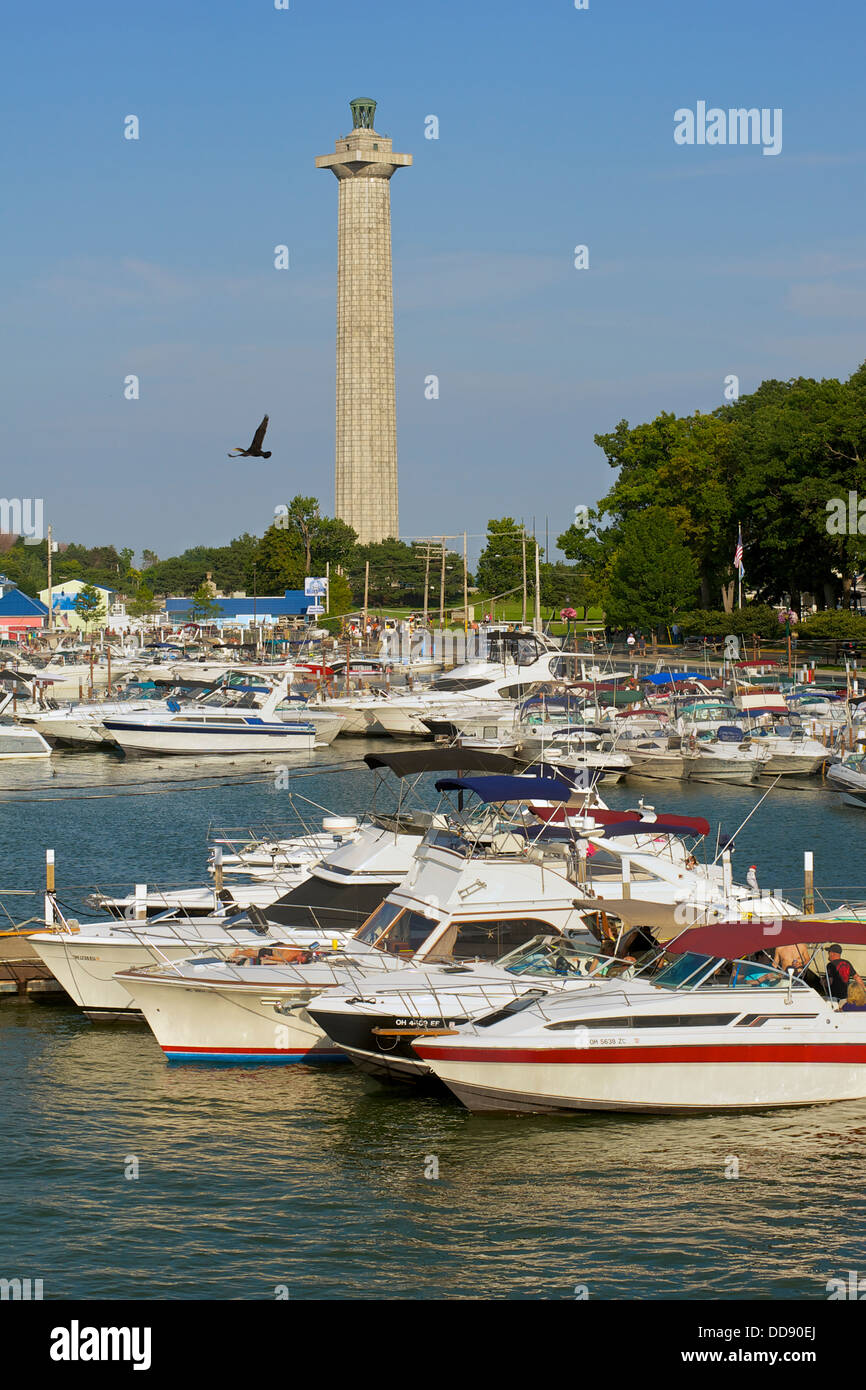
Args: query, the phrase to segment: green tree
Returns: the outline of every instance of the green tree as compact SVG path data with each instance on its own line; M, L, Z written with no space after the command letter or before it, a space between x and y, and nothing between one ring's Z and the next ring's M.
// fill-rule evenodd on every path
M744 521L747 581L764 597L781 601L785 595L796 609L798 593L805 589L831 608L849 596L853 574L863 569L866 558L866 539L857 529L828 530L827 503L834 498L847 500L850 491L866 494L866 367L861 367L845 382L799 378L785 382L769 380L731 407L733 424L732 445L737 457L737 504Z
M352 527L340 519L323 517L319 519L319 524L312 546L312 570L319 575L324 575L327 565L333 570L338 566L345 568L349 563L357 545L357 534Z
M85 624L85 628L89 631L105 617L106 609L99 591L91 585L86 585L78 592L73 601L73 608Z
M560 563L541 564L540 570L542 606L555 609L584 605L589 601L594 601L595 595L591 585L585 580L576 566Z
M220 606L212 597L207 583L202 583L193 595L190 613L192 620L197 622L206 621L216 616L220 611Z
M713 591L721 594L728 607L731 602L732 561L737 527L732 484L734 469L731 447L732 421L724 409L711 415L700 414L679 418L665 411L649 423L632 428L622 419L611 433L595 435L595 442L605 451L610 465L620 473L610 492L598 503L599 514L611 517L616 528L629 518L651 506L662 507L691 551L698 566L703 602L709 608Z
M278 530L285 530L299 539L303 551L305 575L324 574L327 563L333 566L346 564L357 541L357 535L354 529L341 520L321 516L317 498L298 495L280 509L274 524Z
M298 532L272 525L265 533L257 549L255 559L255 587L259 594L278 594L287 589L300 589L304 588L305 568L305 555L303 545Z
M501 595L521 587L523 580L523 526L511 517L488 520L486 546L480 555L476 571L476 584L483 594L491 596ZM528 537L526 543L527 586L531 589L534 582L535 555L533 538Z
M139 618L146 618L154 614L157 610L157 605L153 592L146 584L142 583L133 597L127 604L127 612L130 617Z
M26 546L19 538L11 548L3 554L0 566L10 580L29 596L34 597L47 586L47 542L43 541L38 546Z
M329 584L328 605L328 617L337 616L354 610L356 606L352 590L348 581L344 576L335 573L331 575Z
M647 630L664 625L680 611L692 605L698 588L698 567L695 558L662 507L651 507L628 518L623 526L622 535L612 563L607 611L608 620L617 625L628 625Z
M365 566L369 561L369 581L368 602L371 607L419 608L423 605L425 578L427 572L427 546L422 542L410 544L392 538L384 541L355 547L348 563L347 574L358 604L363 602ZM446 605L462 600L463 586L462 556L446 551L445 590ZM432 610L439 608L441 583L441 555L431 551L428 588L428 602Z
M579 523L577 519L557 540L557 545L573 563L579 577L577 592L579 602L604 606L607 600L611 568L621 532L617 524L604 525L604 517L600 510L589 508Z
M83 578L83 567L82 562L74 557L63 555L57 564L54 573L57 582L62 583L72 579Z

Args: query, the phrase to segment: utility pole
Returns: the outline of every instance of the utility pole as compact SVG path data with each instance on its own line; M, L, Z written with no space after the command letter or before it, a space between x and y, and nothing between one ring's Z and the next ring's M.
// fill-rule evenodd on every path
M440 630L444 629L445 603L446 563L446 537L442 536L442 543L441 568L440 593Z
M253 561L254 608L253 619L253 625L256 655L258 655L258 638L257 615L257 563Z
M52 536L52 527L49 523L47 530L47 577L48 599L48 627L47 629L49 633L53 631L53 611L52 588L52 549L53 545Z
M431 543L428 539L426 554L424 597L423 624L426 627L428 619L429 578L430 571Z
M362 642L366 644L367 636L368 606L369 580L369 558L365 562L364 600L363 629Z
M464 611L464 636L466 640L468 633L468 580L467 557L467 531L463 532L463 581Z

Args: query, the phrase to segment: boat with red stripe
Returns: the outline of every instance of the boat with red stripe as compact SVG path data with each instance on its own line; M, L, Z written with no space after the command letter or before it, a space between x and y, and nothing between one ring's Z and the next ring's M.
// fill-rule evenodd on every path
M827 965L826 945L865 946L866 924L819 920L813 917L773 923L722 923L691 929L667 947L661 970L651 978L601 980L590 989L538 999L527 994L525 1008L511 1006L506 1015L480 1017L443 1035L415 1040L413 1049L468 1109L538 1112L613 1110L658 1113L767 1108L866 1098L866 1008L833 996L835 978ZM806 945L809 964L798 972L771 964L775 950Z

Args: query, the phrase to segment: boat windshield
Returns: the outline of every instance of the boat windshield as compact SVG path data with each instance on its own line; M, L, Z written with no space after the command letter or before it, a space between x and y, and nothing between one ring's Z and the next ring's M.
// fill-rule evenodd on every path
M715 988L746 989L784 986L801 990L809 988L801 979L790 980L786 972L771 965L749 960L732 960L702 956L695 953L685 953L657 975L653 983L662 988L690 991L710 984Z
M693 989L704 979L715 973L723 963L720 959L705 956L687 951L659 973L653 982L658 987L669 989Z
M440 924L436 919L430 918L398 904L385 900L356 935L358 940L392 954L411 955L420 947Z
M619 975L633 967L630 962L615 960L596 949L582 945L561 936L537 936L503 957L496 963L514 975L528 974L559 977L592 975L600 979Z
M355 934L356 939L366 944L372 945L393 922L402 909L401 905L384 899Z

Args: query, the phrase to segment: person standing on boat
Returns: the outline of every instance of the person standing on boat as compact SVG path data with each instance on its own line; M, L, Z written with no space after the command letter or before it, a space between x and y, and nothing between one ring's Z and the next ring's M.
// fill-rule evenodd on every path
M779 969L785 971L789 968L793 968L798 975L802 973L808 965L812 953L808 945L802 944L788 944L777 947L773 954L773 964Z
M831 998L844 1004L849 1000L849 989L852 983L859 987L861 995L864 989L863 981L850 962L843 958L841 945L836 944L828 946L827 957L826 974Z

